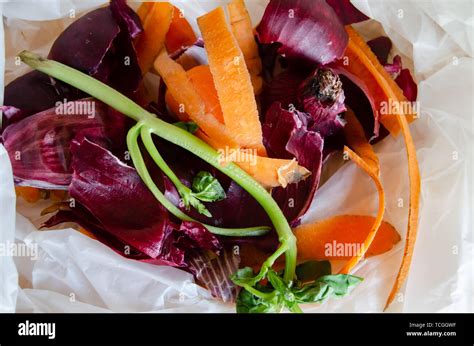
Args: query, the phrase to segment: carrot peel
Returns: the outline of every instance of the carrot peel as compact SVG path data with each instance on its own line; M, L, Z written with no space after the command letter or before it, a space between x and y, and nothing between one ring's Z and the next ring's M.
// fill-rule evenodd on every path
M368 95L370 95L369 100L374 111L374 115L389 131L395 137L400 131L400 126L396 118L397 113L403 114L409 122L413 121L416 117L410 102L407 99L400 88L385 70L364 40L349 24L345 27L349 37L349 41L344 54L345 57L332 65L335 71L339 73L347 76L353 81ZM392 105L398 105L398 107L392 107ZM403 107L400 105L406 105L409 107Z
M352 257L343 267L340 272L346 274L350 272L358 263L365 254L368 249L371 245L382 222L385 206L385 198L384 191L376 171L359 156L349 148L345 146L344 151L353 162L363 170L371 177L375 184L379 195L378 212L372 227L365 240L363 244L362 249L357 255Z
M378 158L373 150L371 145L366 141L364 130L351 109L348 108L344 115L344 120L347 122L343 129L344 134L347 142L352 149L373 169L378 177L379 174L379 162Z
M193 45L197 38L190 24L184 17L180 9L174 7L173 15L172 20L170 24L168 32L166 34L165 43L166 47L169 52L174 52L179 50L185 47Z
M257 95L261 93L263 85L263 80L260 75L262 70L262 63L259 55L258 48L255 38L250 16L243 0L232 0L227 6L229 14L232 31L241 49L248 69L250 74L255 95Z
M402 262L400 267L394 284L387 300L384 310L386 310L394 298L396 294L403 285L408 275L417 234L419 213L420 191L420 173L416 154L416 150L409 129L407 119L402 115L397 116L404 139L405 143L408 162L408 169L410 188L410 196L408 222L405 247Z
M223 8L220 7L198 18L198 23L203 37L211 71L223 114L225 124L239 145L245 149L255 149L262 156L266 156L266 151L263 145L262 131L258 111L250 76L246 66L243 54L227 24Z
M171 4L162 2L156 2L151 5L143 5L144 9L141 15L146 17L143 23L143 31L135 43L139 64L143 74L149 71L153 65L154 60L165 44L165 39L171 23L172 21L174 8ZM148 9L148 13L144 14L146 9Z
M207 136L212 138L217 148L223 148L225 147L236 148L239 146L230 134L228 129L210 114L206 113L206 107L204 102L191 81L185 70L177 63L170 58L164 49L159 55L155 61L154 66L166 84L170 93L177 102L183 105L186 112L189 116Z
M349 251L344 251L340 254L333 244L340 245L345 249L349 249L351 253L358 251L360 246L367 237L375 222L375 217L371 216L357 215L337 215L314 223L304 224L299 226L294 229L294 233L297 239L298 257L300 261L313 260L333 260L350 259ZM365 255L367 257L378 255L389 251L396 243L400 241L400 236L394 227L387 222L382 222L376 235ZM329 246L331 251L327 252Z

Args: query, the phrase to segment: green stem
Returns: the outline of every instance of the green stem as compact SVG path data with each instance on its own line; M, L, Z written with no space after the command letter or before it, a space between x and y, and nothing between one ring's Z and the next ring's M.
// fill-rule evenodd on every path
M149 154L164 174L169 178L176 188L186 209L189 209L191 204L196 207L195 203L199 204L207 212L206 216L210 217L212 216L203 204L192 195L191 189L184 185L167 164L157 149L153 141L152 136L153 130L146 127L141 127L141 138L143 143Z
M151 136L153 130L149 128L143 127L141 129L141 138L145 147L152 158L159 167L164 174L168 177L175 186L180 194L185 193L190 189L185 186L166 163L161 155L156 148Z
M247 284L244 284L242 287L254 295L264 300L270 300L274 298L274 297L277 293L277 291L269 292L268 293L259 291L259 290Z
M295 274L297 249L296 240L284 215L269 193L248 174L232 162L224 166L220 164L219 153L203 141L184 130L159 119L117 91L101 82L79 71L58 62L49 60L27 51L23 51L19 55L22 61L34 68L81 90L96 98L122 113L154 130L156 135L191 152L210 164L228 176L248 192L261 205L268 215L279 237L280 244L286 248L285 256L286 264L284 278L287 282L291 282ZM138 155L140 150L135 150L133 154ZM138 132L132 135L138 137Z
M155 197L168 211L181 220L186 221L197 221L184 213L165 197L163 193L159 189L154 182L147 169L138 144L138 137L141 130L144 126L143 122L139 122L130 129L127 135L127 146L134 165L141 178ZM224 236L256 236L264 234L269 230L263 227L239 228L222 228L206 224L202 224L212 233Z
M300 308L298 304L295 303L295 304L291 306L290 311L296 313L303 313L302 309Z

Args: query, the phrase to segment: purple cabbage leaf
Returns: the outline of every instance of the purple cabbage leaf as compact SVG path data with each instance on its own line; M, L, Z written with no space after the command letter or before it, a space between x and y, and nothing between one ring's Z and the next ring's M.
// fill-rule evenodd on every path
M2 134L1 138L10 158L12 165L14 177L17 184L42 188L66 189L71 180L71 156L70 143L77 136L83 136L112 150L120 150L124 141L125 131L125 118L119 113L104 104L93 99L85 99L68 102L28 117L8 126Z
M304 214L310 205L319 183L323 158L323 148L324 140L318 132L308 129L308 125L312 120L307 114L297 111L289 111L282 108L280 103L275 102L267 112L264 123L262 128L263 132L264 143L269 153L277 157L295 157L298 163L308 169L312 173L307 179L294 184L289 184L286 188L280 187L272 189L272 195L277 202L287 218L290 221L294 224L298 224L298 218Z
M61 211L46 222L45 226L50 227L63 221L73 221L78 223L121 254L128 255L123 252L132 249L135 258L160 261L158 263L187 268L190 254L194 251L209 251L217 253L223 248L218 239L199 223L193 222L180 222L172 217L157 200L142 181L135 169L125 164L109 151L85 138L73 140L71 148L73 154L72 165L73 173L69 192L76 205L69 211Z
M334 10L323 0L271 0L266 8L262 19L257 28L259 42L265 44L277 42L281 44L278 52L291 61L304 63L309 65L320 64L324 65L342 57L348 41L348 36L343 25Z

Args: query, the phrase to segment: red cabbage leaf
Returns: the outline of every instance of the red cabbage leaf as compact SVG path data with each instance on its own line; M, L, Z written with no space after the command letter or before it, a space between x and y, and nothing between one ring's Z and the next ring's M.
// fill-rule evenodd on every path
M387 64L389 54L392 48L392 43L390 39L388 37L384 36L380 36L378 37L373 39L367 42L368 47L369 46L380 62L382 65Z
M4 107L13 107L17 109L16 116L12 116L12 114L3 114L2 127L4 129L9 125L28 116L53 107L59 101L63 101L64 99L73 100L83 97L84 94L64 83L57 81L46 75L37 71L32 71L15 79L5 87L4 94Z
M370 18L361 12L351 4L350 0L325 0L333 9L340 19L343 24L347 25L364 21Z
M234 302L236 299L240 288L234 284L230 277L233 274L238 270L240 261L240 256L231 249L228 249L223 251L218 257L210 256L206 253L198 253L189 260L190 270L199 282L207 288L211 292L213 296L219 298L224 302Z
M323 0L271 0L267 6L262 19L257 28L258 36L260 43L267 44L278 42L282 45L278 51L290 60L310 64L327 64L342 56L348 41L348 37L343 25L333 9Z
M414 102L412 101L416 101L417 97L417 85L413 78L409 69L402 69L399 74L396 78L395 81L400 88L402 89L403 93L408 100Z
M188 268L189 255L195 250L206 250L217 252L221 251L221 245L218 239L200 224L195 222L177 222L155 198L140 178L135 169L123 163L109 151L98 145L86 139L73 140L71 148L73 155L72 165L73 175L69 189L70 195L77 205L68 213L62 213L59 218L54 216L45 225L49 227L59 222L70 221L75 221L95 234L108 245L114 247L116 251L124 255L124 245L128 245L136 252L135 257L148 259L159 260L159 263Z
M71 171L70 166L71 158L70 143L77 136L85 136L91 140L111 149L119 149L125 135L125 118L119 113L104 104L93 99L88 98L63 104L63 114L58 114L60 107L55 107L23 119L7 127L1 137L4 145L9 155L13 170L14 177L17 184L43 188L49 188L66 189L71 179Z
M116 89L126 94L135 92L141 80L141 73L132 41L142 30L139 18L126 4L125 0L113 0L109 7L100 8L86 14L74 22L62 32L53 44L48 57L89 74Z
M138 36L142 30L140 20L132 9L126 5L125 0L112 0L110 6L97 9L86 14L74 22L57 37L49 53L49 58L59 61L89 74L122 92L130 95L137 89L141 79L141 72L139 68L135 51L131 40ZM20 110L15 117L4 116L2 124L3 129L15 121L53 107L58 101L62 102L66 100L71 101L87 96L80 91L37 71L32 71L14 80L5 87L4 100L4 105L8 107L14 107Z
M296 111L292 112L282 109L280 103L275 102L267 112L264 123L262 128L265 145L268 151L277 157L293 157L297 159L298 163L311 171L311 176L305 180L295 184L290 184L284 188L280 187L272 189L272 195L277 202L287 218L294 224L298 223L298 218L304 214L310 205L319 183L323 158L323 139L318 132L313 131L307 128L307 124L311 122L307 114Z
M367 138L373 142L379 141L387 136L389 133L375 117L373 111L371 95L367 94L361 87L363 83L358 76L342 75L341 73L340 77L342 81L344 93L346 98L345 102L354 112L364 129ZM401 89L409 101L415 101L417 96L417 86L409 70L403 68L401 57L397 55L394 57L392 63L387 62L392 46L392 41L387 37L381 36L367 42L367 43L385 69L392 77Z

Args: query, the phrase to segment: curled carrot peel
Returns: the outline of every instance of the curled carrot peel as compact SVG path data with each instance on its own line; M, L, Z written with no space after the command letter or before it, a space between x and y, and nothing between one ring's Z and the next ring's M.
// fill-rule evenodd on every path
M374 216L352 215L337 215L314 223L304 224L297 227L293 230L297 239L298 255L299 260L303 261L308 260L335 260L350 259L350 256L360 250L364 241L367 237L375 222ZM382 222L378 231L365 255L367 257L378 255L389 251L396 243L400 241L400 236L394 227L387 222ZM341 245L344 250L342 253L338 250Z
M393 300L396 294L403 285L408 275L415 243L417 234L419 213L420 191L421 186L420 179L420 173L416 153L416 149L414 145L408 125L407 119L402 115L397 116L404 139L406 148L408 163L408 169L410 188L410 196L408 222L407 229L406 240L402 262L394 284L387 300L384 310L388 307Z
M347 123L344 129L346 139L353 150L345 146L344 151L353 162L367 173L371 177L375 184L378 192L379 198L378 212L373 224L362 245L362 249L346 263L340 273L349 273L366 253L374 240L379 229L382 223L385 207L385 194L379 178L380 170L379 161L372 147L367 140L363 129L353 112L349 109L345 114L345 119Z
M225 126L232 133L235 140L241 148L256 150L259 156L266 156L266 151L263 142L261 125L251 79L241 50L234 36L228 27L223 9L220 7L198 18L198 22L204 41L206 51L208 55L209 64L223 114Z
M172 21L174 8L171 4L163 2L154 2L151 7L148 5L141 5L146 9L148 9L148 14L141 14L145 16L143 24L143 31L135 43L135 47L140 67L143 74L147 73L152 68L154 60L164 46L166 35ZM146 13L144 9L142 13Z
M364 40L349 24L346 28L349 38L348 44L343 57L331 66L338 73L346 75L358 85L366 94L371 96L369 100L375 115L391 134L395 136L399 134L401 128L397 119L398 114L403 115L409 122L413 121L416 117L411 104L403 94L403 92L388 73L385 70Z
M348 75L368 94L372 96L370 101L381 123L389 130L392 135L396 135L402 132L406 148L408 163L408 170L410 186L410 199L406 241L402 262L396 279L386 303L385 310L393 300L396 294L403 285L408 275L416 238L418 225L420 193L420 174L416 154L416 150L407 124L417 118L413 108L409 107L405 109L402 105L408 102L402 91L385 70L364 40L351 26L345 26L349 36L349 42L345 54L346 60L342 59L335 64L334 68L336 72ZM384 103L398 104L399 108L388 112L382 112L382 107Z
M361 250L357 255L352 257L344 266L339 273L347 274L358 264L361 259L365 254L370 247L375 238L378 230L382 223L384 213L385 205L385 196L383 188L380 181L376 170L371 167L371 165L366 162L352 150L345 146L344 151L348 156L356 165L367 173L371 177L375 184L379 195L378 212L372 227L366 238L364 242Z
M243 0L232 0L227 6L229 14L232 31L237 41L242 52L251 77L254 93L257 95L261 93L263 85L263 80L260 75L262 70L262 63L259 55L258 48L255 38L250 16Z
M343 129L346 140L348 144L354 151L358 155L374 170L377 176L379 175L379 162L378 158L373 150L371 145L366 139L363 127L360 124L352 110L348 108L344 115L344 120L347 122Z
M92 233L86 229L82 227L79 227L78 231L88 237L92 239L97 240L97 237Z

